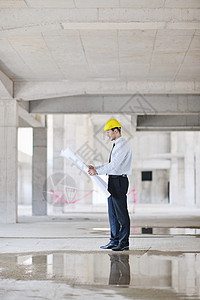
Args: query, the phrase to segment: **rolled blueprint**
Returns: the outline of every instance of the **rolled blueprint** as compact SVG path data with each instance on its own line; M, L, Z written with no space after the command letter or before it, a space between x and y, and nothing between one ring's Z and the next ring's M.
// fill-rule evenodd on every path
M101 192L107 197L111 196L107 189L108 187L107 183L101 178L97 175L90 176L88 173L88 166L72 151L68 146L66 149L61 151L60 156L64 157L70 160L74 163L75 163L77 167L86 173L91 179L100 189Z

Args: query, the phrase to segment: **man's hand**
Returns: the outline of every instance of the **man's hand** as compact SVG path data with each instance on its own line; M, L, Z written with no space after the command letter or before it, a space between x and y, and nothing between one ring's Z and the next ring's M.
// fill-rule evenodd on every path
M95 168L91 165L89 165L88 167L89 169L93 169Z
M90 176L97 175L98 174L96 170L94 168L93 166L93 168L89 168L88 172Z

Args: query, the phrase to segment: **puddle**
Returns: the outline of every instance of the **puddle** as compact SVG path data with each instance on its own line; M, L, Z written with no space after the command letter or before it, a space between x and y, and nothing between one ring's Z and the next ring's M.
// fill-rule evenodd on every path
M101 254L85 254L60 253L25 255L0 255L0 276L1 280L33 281L50 281L64 283L75 286L94 287L99 288L103 286L107 289L118 288L124 288L126 291L123 297L126 299L200 299L200 253L178 253L171 256L166 254L162 255L144 253L138 254L113 254L112 252L109 254L105 253ZM127 289L132 289L132 293L138 298L133 297L129 298ZM147 292L147 298L143 297ZM161 298L156 298L159 294ZM170 295L168 298L164 297Z
M185 236L191 236L193 235L197 237L200 237L200 229L198 228L160 228L154 227L156 228L148 227L131 227L131 232L130 230L131 236L138 235L162 235L166 236L168 235L177 236L181 235L180 236L184 235ZM92 228L92 233L96 234L100 234L109 235L110 233L110 228L107 228L99 227L97 228Z

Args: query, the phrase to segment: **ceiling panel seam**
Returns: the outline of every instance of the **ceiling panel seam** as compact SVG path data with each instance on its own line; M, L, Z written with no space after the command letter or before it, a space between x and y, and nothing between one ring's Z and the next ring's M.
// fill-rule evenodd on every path
M184 62L186 56L189 50L191 45L196 33L196 30L195 30L188 46L187 50L186 50L182 60L178 69L174 76L173 81L176 81L176 78L178 75Z
M63 78L64 80L65 78L65 77L64 73L63 73L61 68L59 66L54 58L50 49L47 44L44 36L42 32L41 31L41 35L46 46L49 51L50 55L50 57L51 57L59 72L62 74Z
M9 37L7 40L9 44L13 50L19 58L20 59L21 59L26 66L30 71L33 75L33 72L31 68L29 67L31 66L28 66L24 59L22 57L15 48L12 44L10 40L9 41Z
M151 57L150 62L148 73L148 78L149 80L149 76L151 71L152 62L154 53L155 47L157 36L158 30L156 30L154 41L153 46Z
M89 62L87 58L87 56L83 41L81 36L80 29L79 31L79 36L81 44L81 45L84 55L86 61L89 69L91 73L91 70Z
M117 40L118 54L118 65L119 79L121 78L121 73L120 58L119 43L119 30L117 30Z

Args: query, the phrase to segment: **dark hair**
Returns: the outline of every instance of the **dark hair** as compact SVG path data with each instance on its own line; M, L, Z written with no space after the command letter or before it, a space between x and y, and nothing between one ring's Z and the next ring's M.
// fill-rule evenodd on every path
M121 127L116 127L111 129L113 132L116 128L118 130L121 135Z

